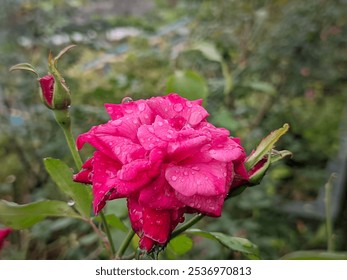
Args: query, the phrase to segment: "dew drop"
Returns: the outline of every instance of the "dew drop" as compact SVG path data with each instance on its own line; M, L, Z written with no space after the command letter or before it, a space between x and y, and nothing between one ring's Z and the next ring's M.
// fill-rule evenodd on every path
M192 107L192 105L190 101L186 101L186 106L190 108Z
M140 103L138 106L139 111L141 111L141 112L145 110L145 104L144 103Z
M75 205L75 201L73 200L69 200L67 203L67 205L71 207Z
M125 97L123 98L121 103L124 104L128 103L133 102L133 99L130 97Z
M176 181L177 180L177 176L173 176L171 177L172 181Z
M200 185L201 184L201 180L197 180L197 184Z
M186 177L189 173L186 171L184 171L184 174Z
M199 171L201 169L199 167L195 166L193 166L192 169L196 171Z
M151 126L149 126L148 129L149 132L154 133L154 128Z
M173 107L176 112L181 112L183 109L183 105L179 103L178 103L173 106L175 107Z
M133 110L129 108L126 108L124 111L129 114L133 113Z
M112 123L116 126L120 126L121 125L123 121L120 119L116 120Z
M156 124L158 124L158 126L163 126L163 122L160 121Z

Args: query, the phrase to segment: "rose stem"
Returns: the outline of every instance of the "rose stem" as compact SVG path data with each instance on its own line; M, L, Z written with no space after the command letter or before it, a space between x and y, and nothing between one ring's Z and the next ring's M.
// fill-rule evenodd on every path
M132 239L135 234L135 232L131 229L130 229L122 243L119 249L116 254L116 258L119 259L122 257L130 243Z
M197 215L181 226L174 231L173 232L171 235L171 239L177 236L195 224L201 220L205 215L201 214L199 214Z

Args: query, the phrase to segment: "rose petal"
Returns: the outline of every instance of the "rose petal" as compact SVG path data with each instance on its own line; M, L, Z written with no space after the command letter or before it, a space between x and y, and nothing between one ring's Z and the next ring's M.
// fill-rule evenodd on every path
M216 161L212 161L208 163L201 163L181 165L169 165L166 171L165 176L170 185L179 193L186 196L200 195L207 196L214 196L226 193L226 179L227 173L226 164Z
M145 236L159 243L165 244L168 240L171 230L171 216L169 211L161 211L155 210L151 208L145 207L143 214L143 232Z
M93 171L93 201L94 211L96 215L106 204L106 200L110 199L111 194L113 194L113 199L123 197L116 191L117 185L117 180L116 176L119 169L120 169L121 165L117 162L100 152L94 152Z
M196 210L197 212L205 214L211 216L217 217L221 216L222 208L224 203L225 195L213 196L207 196L209 197L199 195L187 196L181 195L183 194L176 192L176 196L181 202L190 207Z
M180 208L185 206L176 197L175 192L168 183L165 177L164 171L156 180L151 182L141 190L139 197L139 203L144 206L159 210L171 210Z

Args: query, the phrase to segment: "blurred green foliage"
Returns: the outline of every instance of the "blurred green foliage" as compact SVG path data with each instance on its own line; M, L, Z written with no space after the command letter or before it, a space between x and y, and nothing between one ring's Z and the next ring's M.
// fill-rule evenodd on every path
M45 64L50 49L55 53L67 45L73 43L79 45L60 62L59 68L72 92L73 127L75 136L108 119L102 104L120 102L126 95L135 99L161 95L173 90L181 91L188 98L204 98L212 123L228 128L233 136L240 137L249 152L271 131L289 122L291 130L279 143L278 149L287 149L293 152L294 158L272 167L261 184L226 202L222 217L218 219L207 218L198 224L200 228L246 238L259 245L261 258L276 259L296 250L325 249L324 222L307 220L281 212L278 201L282 199L312 200L328 178L325 168L328 161L339 153L340 124L346 104L347 86L347 17L347 1L254 0L234 1L190 0L136 1L136 5L112 6L108 9L99 8L90 0L64 1L2 0L0 34L0 160L4 163L0 171L0 198L19 203L26 203L43 199L63 199L45 170L42 159L46 157L60 158L73 167L63 136L49 111L40 104L37 83L29 73L9 73L8 69L13 65L22 62L30 62L42 76L46 74ZM56 220L46 220L34 226L31 231L24 230L11 235L11 245L3 249L3 258L55 259L94 258L106 257L98 245L98 238L84 223L67 218ZM195 246L191 249L190 237L181 237L186 245L180 251L173 240L164 258L242 258L242 256L199 236L191 236ZM122 221L114 220L113 216L107 216L115 223L111 233L120 240L124 233L121 229L126 217L124 201L115 201L108 204L107 215L116 214ZM347 214L345 209L335 224L336 249L346 251ZM99 7L108 7L109 3L122 1L98 1ZM85 149L82 156L86 159L92 150Z

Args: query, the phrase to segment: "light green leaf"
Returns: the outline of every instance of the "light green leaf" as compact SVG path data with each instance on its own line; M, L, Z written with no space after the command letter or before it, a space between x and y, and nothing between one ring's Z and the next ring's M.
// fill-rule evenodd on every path
M185 235L180 235L170 240L168 247L169 248L175 253L179 255L182 255L186 253L190 250L191 250L193 246L193 242L191 238L190 238Z
M128 230L128 228L123 222L120 218L113 214L109 214L104 216L108 225L112 227L116 228L124 232L127 232ZM100 216L96 216L94 219L95 221L99 222L103 221L102 220Z
M92 201L91 191L90 187L79 183L74 182L72 179L72 172L68 166L60 160L51 158L45 158L44 161L45 167L48 172L53 180L57 185L62 192L71 198L74 203L74 205L80 214L85 217L90 217Z
M248 257L252 259L259 259L259 251L257 246L248 240L244 238L237 237L233 237L219 232L212 232L202 231L198 229L190 229L186 231L185 232L185 233L197 235L214 240L218 241L219 242L226 247L232 250L238 251L244 254Z
M289 128L289 124L284 124L283 127L272 132L266 137L262 140L254 152L250 155L245 163L245 165L248 171L252 169L273 147L274 145L280 138L282 136L287 132Z
M201 99L206 99L208 95L208 88L205 79L195 72L193 71L176 71L175 74L169 77L166 85L168 93L173 92L177 93L186 98L190 100Z
M287 254L280 259L289 260L347 260L347 252L338 252L318 251L298 251Z
M194 44L192 48L192 50L197 50L201 52L208 60L215 61L221 63L222 63L223 59L221 55L214 44L206 42L199 42L201 43Z
M48 217L62 217L81 218L72 208L68 206L66 202L60 201L48 200L36 202L33 203L20 205L15 203L0 200L0 223L5 225L14 229L22 229L30 227Z

